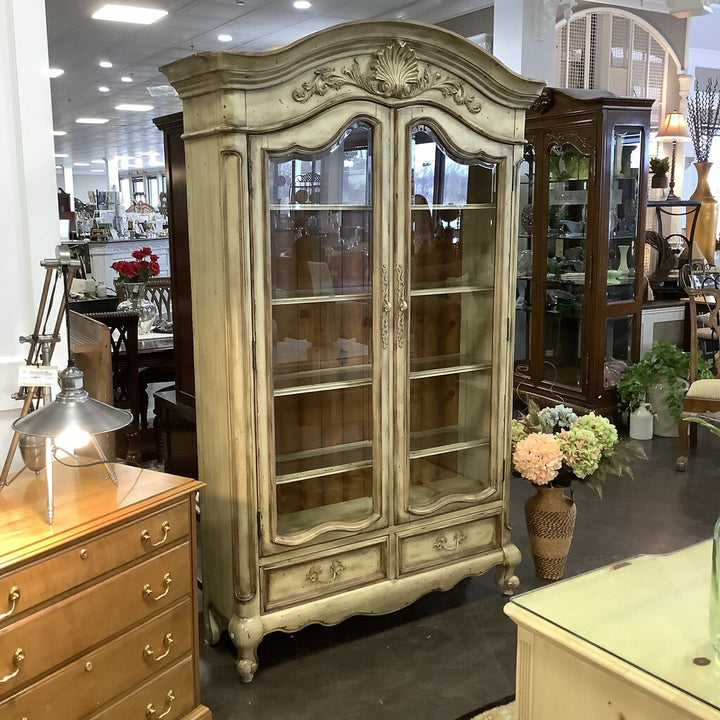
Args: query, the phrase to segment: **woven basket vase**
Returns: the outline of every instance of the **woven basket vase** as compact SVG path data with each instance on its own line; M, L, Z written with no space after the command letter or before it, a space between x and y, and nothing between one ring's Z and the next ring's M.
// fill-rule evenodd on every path
M536 486L536 494L527 500L524 507L529 540L534 563L536 576L542 579L555 580L560 579L563 574L573 534L577 509L575 503L569 498L563 495L564 489L545 486Z

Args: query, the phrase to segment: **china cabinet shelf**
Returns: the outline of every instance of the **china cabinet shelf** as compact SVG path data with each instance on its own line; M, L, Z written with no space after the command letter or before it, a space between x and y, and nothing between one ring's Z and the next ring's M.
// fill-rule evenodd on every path
M481 49L454 34L429 25L382 21L333 27L288 46L263 53L201 53L162 68L184 102L197 390L197 423L213 432L199 434L199 472L206 484L201 506L204 629L211 643L227 628L237 649L237 673L248 682L257 669L257 647L265 633L319 623L330 626L356 613L377 614L400 609L430 591L450 588L464 578L496 568L496 582L505 594L514 592L519 551L510 539L507 498L511 384L507 319L514 305L512 215L518 210L516 169L524 151L524 115L543 85L513 74ZM388 64L393 83L378 75Z
M518 282L515 307L515 391L542 404L564 403L578 410L613 415L617 408L614 386L621 368L639 359L645 226L646 185L647 153L651 100L618 97L611 94L548 88L527 115L528 144L519 172L526 180L521 187Z

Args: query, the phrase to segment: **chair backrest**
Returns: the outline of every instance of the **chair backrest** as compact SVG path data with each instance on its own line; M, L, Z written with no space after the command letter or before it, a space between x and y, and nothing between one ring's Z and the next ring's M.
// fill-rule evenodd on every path
M718 285L717 277L707 276L703 273L693 273L690 266L685 264L680 271L680 283L689 298L690 346L690 371L689 378L691 383L698 379L698 359L700 351L700 338L698 333L708 330L706 339L712 339L716 344L720 338L720 289ZM715 375L719 377L720 363L720 346L713 353Z
M88 313L87 316L103 323L109 327L110 331L111 355L112 359L114 404L123 407L129 407L134 416L134 424L138 422L140 411L140 397L138 347L138 313L127 311L112 311L110 312Z
M164 320L169 321L172 317L172 307L171 276L151 277L146 285L146 299L150 300L156 305L158 312L158 321Z

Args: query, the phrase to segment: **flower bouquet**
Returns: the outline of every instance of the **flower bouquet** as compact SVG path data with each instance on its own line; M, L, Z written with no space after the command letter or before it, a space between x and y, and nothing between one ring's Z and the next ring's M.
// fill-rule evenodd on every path
M563 491L575 481L587 484L601 496L603 482L610 476L634 475L630 462L633 458L647 459L642 445L636 441L620 440L616 428L607 418L591 413L579 416L564 405L539 409L534 403L529 403L527 414L512 421L511 435L513 472L529 480L536 487L536 495L529 498L524 506L529 539L537 576L544 579L558 579L562 577L573 533L577 509L572 497L563 496Z
M113 262L110 267L119 274L118 282L125 283L147 283L150 277L159 275L160 271L160 266L158 262L158 255L153 253L151 247L142 247L132 252L132 260L121 260Z
M149 333L155 325L158 319L158 311L154 303L145 298L146 285L151 276L157 276L160 272L160 266L158 262L158 255L153 253L151 247L142 247L132 252L132 260L120 260L112 263L111 268L117 272L119 276L114 283L119 300L117 310L129 310L138 314L138 331L142 334Z

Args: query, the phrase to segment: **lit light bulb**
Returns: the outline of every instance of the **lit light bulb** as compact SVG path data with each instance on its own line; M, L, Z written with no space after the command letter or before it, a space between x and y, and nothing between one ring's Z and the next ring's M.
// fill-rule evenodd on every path
M77 427L71 426L64 430L61 434L56 437L55 441L56 447L70 453L74 452L75 449L82 447L90 442L90 435L85 431Z

